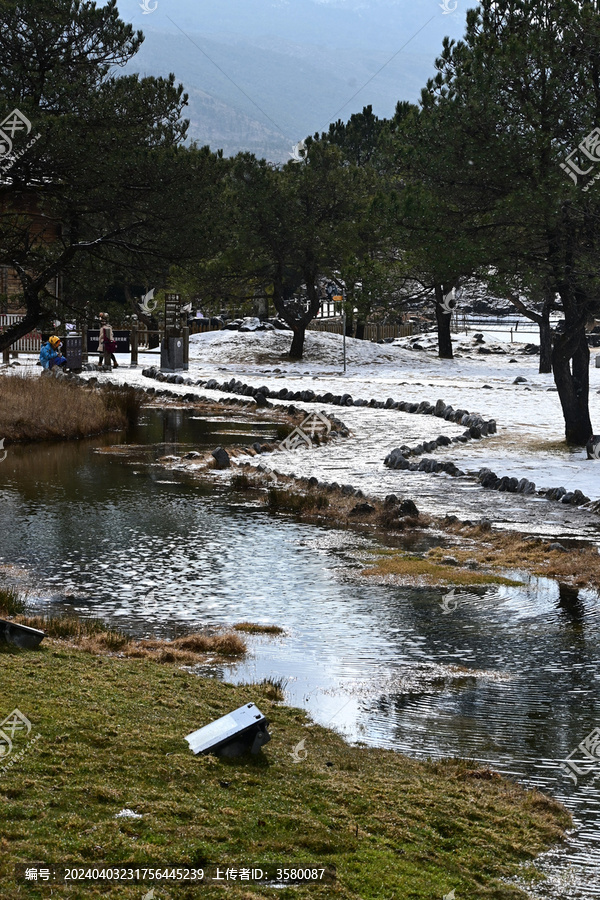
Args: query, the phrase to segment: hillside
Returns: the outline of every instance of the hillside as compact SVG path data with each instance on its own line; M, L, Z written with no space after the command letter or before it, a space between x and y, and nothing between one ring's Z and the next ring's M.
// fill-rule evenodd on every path
M348 117L370 103L378 115L391 116L398 99L416 100L432 69L444 34L461 35L462 15L443 16L438 4L430 1L417 3L372 2L359 6L302 0L271 2L267 0L229 0L217 5L182 0L158 1L157 10L150 15L134 14L129 20L146 35L145 43L126 70L161 76L173 71L191 96L186 114L191 122L189 138L231 154L247 149L278 162L286 159L293 143L309 134L326 129L331 120ZM385 64L385 68L362 90L363 85ZM389 63L390 57L406 43L406 47Z

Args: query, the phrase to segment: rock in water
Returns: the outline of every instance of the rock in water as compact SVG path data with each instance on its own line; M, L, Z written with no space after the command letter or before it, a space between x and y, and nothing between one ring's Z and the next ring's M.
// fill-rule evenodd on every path
M230 467L230 459L228 453L221 447L217 447L213 452L212 450L212 455L216 461L218 469L225 469Z

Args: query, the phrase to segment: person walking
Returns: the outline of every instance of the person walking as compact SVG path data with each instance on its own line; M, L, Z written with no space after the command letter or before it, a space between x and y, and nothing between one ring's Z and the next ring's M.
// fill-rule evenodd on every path
M61 350L63 345L58 336L51 336L42 346L40 352L39 359L42 366L45 371L50 371L56 366L61 367L65 366L67 362L66 358L62 356Z
M111 360L115 369L119 366L113 353L117 347L107 313L100 313L100 327L98 351L100 355L98 364L105 367L111 369Z

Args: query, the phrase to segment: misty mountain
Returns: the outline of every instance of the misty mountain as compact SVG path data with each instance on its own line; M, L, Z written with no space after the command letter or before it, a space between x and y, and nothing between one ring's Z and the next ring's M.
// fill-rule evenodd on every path
M148 0L148 6L159 3L154 13L143 15L141 10L128 18L136 28L142 28L146 38L140 51L125 70L164 76L173 71L191 97L185 114L190 120L189 138L223 151L227 156L246 149L275 161L286 160L293 143L310 134L328 129L329 122L347 118L370 103L379 116L392 116L397 100L417 100L439 54L444 34L460 37L463 30L463 15L445 15L434 0L411 2L391 0L232 0L211 4L203 0ZM123 2L120 15L127 19ZM458 0L447 0L450 7Z

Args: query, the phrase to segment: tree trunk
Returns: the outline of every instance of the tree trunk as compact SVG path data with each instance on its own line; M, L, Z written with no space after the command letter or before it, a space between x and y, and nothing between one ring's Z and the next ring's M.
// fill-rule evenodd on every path
M550 309L544 306L541 317L539 321L540 345L540 353L539 374L552 373L552 334L549 317L550 315Z
M303 356L303 351L305 335L305 325L293 325L293 338L290 353L290 358L300 360Z
M365 322L358 317L356 325L356 339L364 340L365 328Z
M589 411L589 351L584 326L580 324L575 332L569 332L567 322L565 318L565 334L557 336L552 353L552 367L565 422L566 443L584 446L593 433Z
M453 359L453 354L452 341L450 329L451 313L445 311L442 305L444 296L442 285L435 285L435 309L437 325L438 341L438 349L439 357L445 359Z

